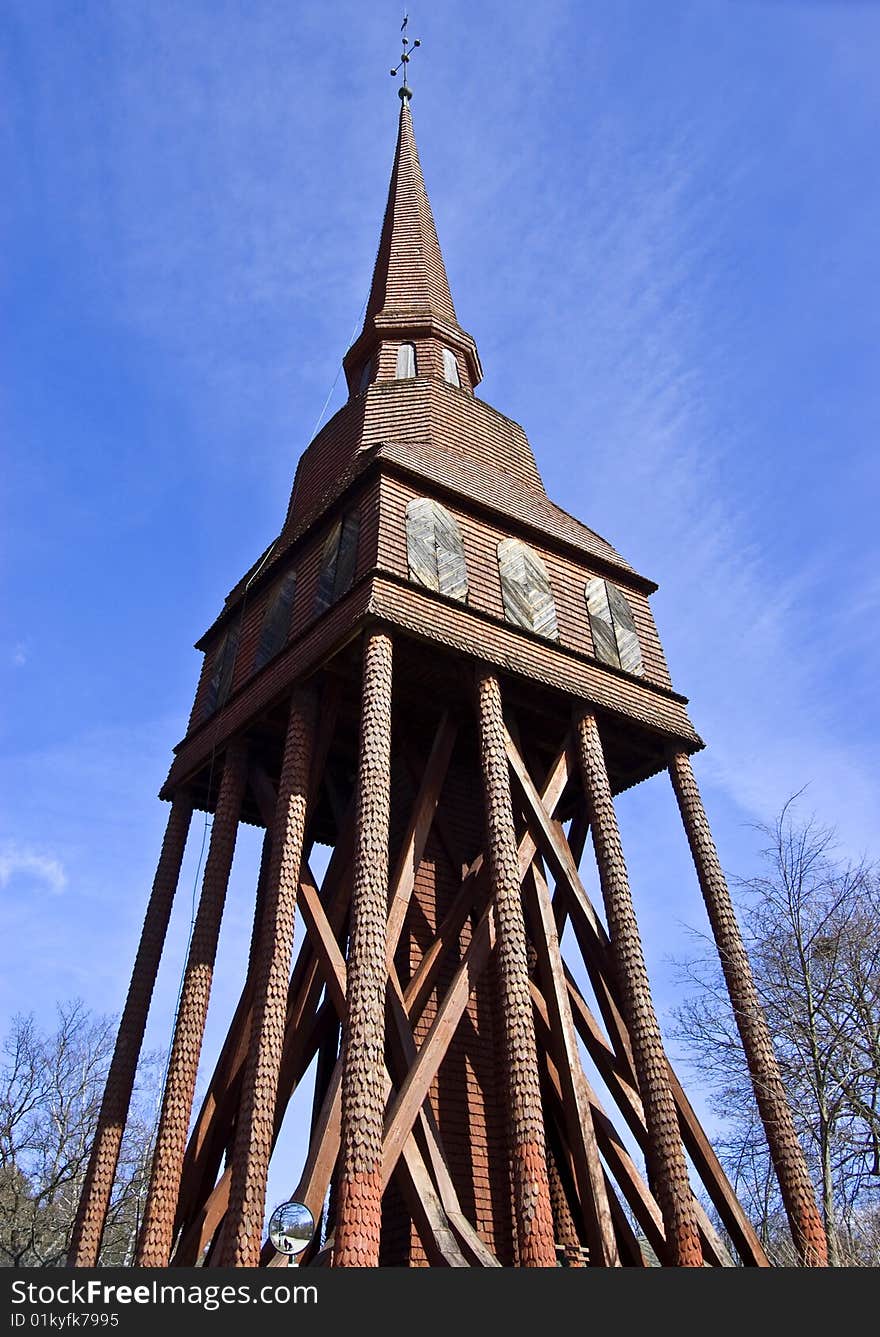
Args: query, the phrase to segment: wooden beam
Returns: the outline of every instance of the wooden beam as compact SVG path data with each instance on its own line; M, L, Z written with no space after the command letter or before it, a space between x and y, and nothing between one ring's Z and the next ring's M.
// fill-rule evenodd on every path
M461 1253L439 1198L436 1194L427 1168L410 1134L403 1148L403 1168L401 1186L405 1200L427 1251L434 1261L449 1266L468 1266L467 1262ZM309 1206L316 1218L323 1203L337 1157L341 1133L341 1091L342 1063L337 1062L305 1168L293 1197ZM346 967L317 898L306 892L303 910L327 979L328 992L342 1019L346 1006ZM385 1072L386 1100L393 1090L390 1076Z
M585 1079L591 1119L602 1155L649 1242L661 1261L668 1261L662 1217L658 1206L589 1084ZM565 1103L562 1078L566 1059L560 1051L559 1033L553 1029L546 999L533 982L532 992L537 1028L541 1041L549 1084L559 1103L563 1118L560 1134L568 1134L568 1122L564 1117ZM567 1149L571 1157L571 1144L567 1139ZM582 1210L584 1197L579 1193Z
M457 733L457 723L445 711L436 732L402 844L390 890L387 927L388 959L392 960L405 920L415 882L415 878L423 856L426 842L433 822Z
M516 786L523 802L524 812L540 848L557 875L559 888L568 899L574 929L601 1009L613 1041L615 1062L610 1068L606 1058L605 1066L618 1089L615 1093L634 1131L643 1139L645 1135L644 1116L639 1102L637 1128L634 1119L635 1109L622 1084L635 1088L631 1046L612 982L607 934L581 882L574 858L561 830L544 807L512 738L508 731L506 747ZM714 1168L704 1153L708 1143L691 1111L694 1127L690 1127L680 1103L676 1100L683 1141L690 1155L694 1145L708 1174L705 1185L717 1209L721 1200L724 1204L724 1215L736 1226L731 1235L745 1247L744 1260L759 1266L754 1244L759 1244L717 1162ZM700 1235L720 1263L727 1260L726 1249L698 1204ZM677 1080L673 1085L673 1098L677 1090L683 1094ZM601 1033L594 1027L592 1038Z
M463 878L461 887L440 926L433 942L426 950L419 965L405 991L405 1001L408 1012L415 1019L420 1015L426 1000L432 992L446 953L452 945L458 943L463 926L472 910L481 914L490 894L487 872L483 856L478 855ZM564 749L551 767L541 791L541 804L553 812L568 780L568 763ZM532 837L527 831L521 838L518 848L518 865L520 881L524 879L535 853L536 847Z
M386 1120L383 1154L383 1183L387 1181L400 1153L403 1142L428 1095L431 1086L491 950L491 912L487 905L474 929L469 946L438 1009L429 1031L412 1063ZM430 991L426 986L441 958L441 954L428 949L402 1000L412 1016L415 1012L414 1003L425 999ZM565 754L564 749L552 767L539 802L547 802L555 806L565 784ZM518 848L518 871L521 882L534 857L535 843L527 833L520 841ZM463 888L484 871L481 858L469 869ZM459 924L454 917L450 926L457 942L467 911ZM442 927L433 947L444 937ZM429 959L431 964L427 973L422 969Z
M647 1138L643 1108L637 1090L620 1072L614 1055L608 1046L595 1019L570 974L566 972L566 981L576 1028L609 1091L616 1101L640 1147L645 1150ZM732 1259L700 1203L696 1200L696 1210L701 1237L712 1262L720 1266L732 1266ZM721 1184L715 1184L703 1171L703 1162L692 1156L706 1190L717 1208L716 1198L722 1202ZM743 1254L738 1239L747 1240L740 1221L731 1236L746 1265L761 1265L751 1247ZM728 1230L727 1217L733 1222L744 1215L734 1196L737 1212L732 1212L729 1201L719 1213ZM685 1147L690 1153L693 1131L680 1116L680 1126ZM697 1134L704 1144L708 1146L704 1135L691 1111ZM670 1065L669 1070L674 1097L678 1084ZM723 1172L717 1161L718 1171L724 1180ZM733 1192L728 1183L729 1196L733 1196Z
M316 1011L325 984L308 934L301 947L289 989L286 1027L275 1117L274 1137L276 1141L289 1099L311 1061L318 1046L326 1013L324 1008ZM191 1210L173 1258L173 1266L193 1266L225 1213L228 1197L229 1175L227 1170L202 1201ZM338 933L344 924L347 911L349 891L347 877L352 851L351 834L353 811L351 805L325 875L322 891L334 931ZM223 1131L229 1127L234 1117L236 1081L240 1082L244 1059L236 1050L236 1066L230 1070L229 1089L213 1115L213 1123ZM219 1167L219 1159L215 1164L211 1183ZM312 888L315 881L308 872Z
M598 1266L619 1266L620 1263L593 1125L588 1086L581 1062L568 996L548 886L534 863L530 871L533 938L537 951L552 1028L558 1036L563 1105L569 1144L572 1151L591 1261Z
M382 1165L382 1184L387 1183L418 1113L428 1096L430 1088L478 979L482 973L491 951L491 909L487 906L474 930L472 938L464 957L452 980L429 1029L386 1117Z
M573 1157L567 1139L560 1068L562 1060L558 1053L557 1036L550 1031L546 1003L537 986L533 985L536 1027L539 1038L542 1067L542 1086L545 1102L552 1115L565 1167L572 1186L575 1207L582 1217L581 1199L577 1187ZM603 1179L612 1217L618 1248L623 1266L646 1267L647 1261L617 1195L617 1190L603 1165ZM600 1132L601 1122L593 1111L600 1149L604 1156L607 1150L604 1139ZM633 1190L625 1183L624 1201L629 1202L629 1193ZM633 1165L633 1172L638 1180L638 1172ZM633 1196L638 1200L639 1194Z

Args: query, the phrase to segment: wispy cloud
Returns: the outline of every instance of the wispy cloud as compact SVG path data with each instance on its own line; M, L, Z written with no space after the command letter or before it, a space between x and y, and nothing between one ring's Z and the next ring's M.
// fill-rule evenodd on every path
M61 894L67 884L67 875L60 860L52 856L12 842L5 842L0 848L0 887L5 887L15 879L21 877L28 880L36 880L44 883L53 894Z
M29 655L28 646L25 641L19 641L14 644L11 654L11 661L14 666L19 667L23 666L28 660Z

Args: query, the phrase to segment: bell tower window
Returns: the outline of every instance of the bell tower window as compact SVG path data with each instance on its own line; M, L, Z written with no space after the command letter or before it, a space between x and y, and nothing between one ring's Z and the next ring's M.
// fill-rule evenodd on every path
M507 621L550 639L559 640L555 603L546 569L540 556L518 539L504 539L497 545L498 560L504 608Z
M286 645L296 587L296 572L292 571L285 575L268 602L262 625L254 663L254 671L258 670L278 653Z
M468 580L465 556L459 528L453 516L440 503L428 498L414 498L407 504L406 521L407 555L410 578L428 588L464 602L468 593Z
M238 629L229 629L219 644L212 659L211 674L205 694L202 712L203 718L207 718L224 705L229 694L232 683L238 646Z
M450 349L443 347L443 367L445 380L459 389L461 385L457 361L454 353Z
M613 584L600 578L592 578L585 585L585 598L593 639L596 658L613 666L634 674L642 675L644 670L638 636L629 603L620 590Z
M315 614L319 613L328 608L349 589L353 581L356 569L359 528L359 515L357 511L349 511L336 522L329 534L324 546L315 604Z
M397 379L410 379L416 377L416 361L415 346L411 343L406 342L399 345L397 354L395 375Z

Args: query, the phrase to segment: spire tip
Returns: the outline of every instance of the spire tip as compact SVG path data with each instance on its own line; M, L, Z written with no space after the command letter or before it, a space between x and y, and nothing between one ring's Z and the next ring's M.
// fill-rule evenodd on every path
M411 59L410 47L414 49L420 47L421 43L419 39L410 40L407 36L408 14L405 13L401 27L402 39L402 50L398 65L390 71L391 76L396 77L402 70L402 83L398 94L402 102L411 100L412 92L408 85L407 74L407 67Z

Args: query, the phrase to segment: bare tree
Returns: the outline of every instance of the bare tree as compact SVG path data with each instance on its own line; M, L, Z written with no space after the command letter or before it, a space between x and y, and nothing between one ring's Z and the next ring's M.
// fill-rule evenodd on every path
M854 864L837 857L834 832L812 820L798 821L793 796L772 825L758 828L767 839L764 874L738 883L738 904L752 965L797 1126L817 1188L827 1230L830 1265L879 1264L880 1186L880 884L876 868L863 860ZM676 1012L677 1035L710 1091L713 1110L725 1121L723 1148L729 1171L759 1226L764 1242L781 1263L794 1263L750 1082L717 958L707 946L679 969L696 990Z
M58 1026L52 1034L40 1032L32 1015L14 1017L3 1047L3 1065L0 1071L0 1266L55 1266L63 1264L73 1226L115 1037L115 1028L108 1018L95 1018L78 1002L58 1007ZM149 1108L142 1086L155 1088L155 1059L148 1058L142 1067L141 1084L126 1131L101 1254L101 1263L124 1265L131 1261L149 1164L151 1133Z

